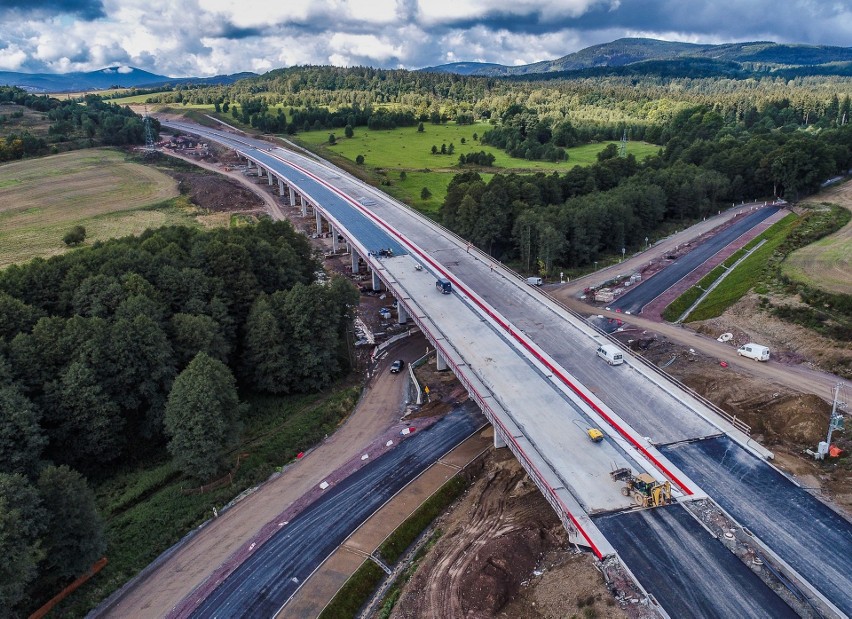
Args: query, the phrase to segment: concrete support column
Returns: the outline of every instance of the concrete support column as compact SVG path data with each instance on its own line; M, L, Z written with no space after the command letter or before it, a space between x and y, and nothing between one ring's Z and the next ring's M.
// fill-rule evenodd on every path
M351 269L352 273L359 273L359 265L360 257L357 252L353 247L351 253Z
M372 272L372 290L377 291L382 290L382 283L375 269Z
M264 168L259 165L261 164L258 164L257 167L257 174L258 178L259 178L263 177L264 173Z
M279 196L284 196L285 190L285 184L283 179L279 177L277 177L279 190Z
M302 217L307 217L307 211L308 203L303 194L300 196L301 204L301 211Z
M332 238L332 251L336 253L338 249L338 239L337 241L338 232L329 222L329 230L331 234Z
M398 324L402 325L408 322L409 318L408 314L406 310L399 301L397 306L398 314Z
M268 183L271 187L273 185L274 181L274 176L271 172L271 170L267 170Z
M448 369L448 365L442 353L438 350L436 353L436 371L442 371Z
M295 197L295 193L292 187L288 185L288 187L289 205L294 207L296 206Z
M494 432L493 439L495 448L503 448L507 446L506 442L496 427L493 427Z
M317 210L315 209L316 231L318 235L322 233L322 218L321 213Z

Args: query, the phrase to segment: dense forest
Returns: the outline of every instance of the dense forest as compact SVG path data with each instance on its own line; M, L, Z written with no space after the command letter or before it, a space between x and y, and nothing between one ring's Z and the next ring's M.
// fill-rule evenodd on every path
M318 265L304 236L295 232L289 224L263 221L253 226L207 232L181 227L165 228L9 268L0 273L0 473L0 550L5 558L0 571L0 608L12 609L34 589L54 587L85 570L104 550L104 536L85 477L101 479L116 467L141 462L166 449L187 479L206 482L224 469L223 454L238 436L245 392L278 394L314 391L326 387L349 368L348 328L359 293L345 278L316 282Z
M0 137L0 162L53 153L63 149L110 145L144 144L146 139L143 119L129 108L106 102L96 95L88 95L80 102L31 94L19 88L0 86L0 131L7 122L11 124L23 115L22 111L3 114L3 104L15 104L44 114L49 125L46 136L34 135L27 130L19 132L8 132L4 137ZM151 119L153 137L159 133L159 121Z
M721 115L727 124L743 123L773 107L784 125L825 127L850 119L852 80L839 76L785 78L771 75L736 80L723 76L681 77L649 74L597 76L565 79L528 79L524 81L434 73L366 68L290 67L225 86L187 87L147 95L150 103L219 105L225 112L236 113L254 127L263 127L266 116L279 121L277 109L313 114L274 130L292 133L305 130L306 119L311 129L329 129L346 126L341 116L355 114L356 125L368 126L371 115L389 112L412 114L418 122L497 120L516 104L530 110L552 127L568 120L577 131L586 132L591 140L620 139L626 129L629 139L655 142L664 125L684 109L703 106ZM350 108L344 115L334 114L343 108Z
M723 205L744 200L777 196L792 200L818 189L823 180L852 168L852 128L848 125L815 132L769 130L771 115L755 121L750 129L726 126L721 116L709 110L698 108L683 112L665 126L661 139L666 143L660 154L638 164L631 156L620 157L614 144L600 152L596 165L575 168L563 175L495 175L487 184L475 173L458 174L451 183L441 211L443 224L503 261L517 261L528 271L550 272L554 264L571 267L587 265L604 255L637 250L666 222L682 222L712 215Z
M640 163L622 156L612 147L601 153L598 164L559 175L496 176L486 184L474 173L465 172L453 181L440 214L444 224L501 260L518 262L526 269L546 273L555 265L574 267L590 264L602 255L637 249L666 224L704 217L733 202L756 198L782 197L791 201L818 188L821 181L852 168L852 80L842 77L731 76L705 59L683 59L670 62L699 69L697 76L669 75L654 61L633 64L618 71L597 71L601 74L554 80L552 75L524 76L524 81L439 73L392 71L363 68L301 67L278 70L225 87L197 88L150 95L152 101L176 103L211 103L260 130L291 133L359 126L390 128L426 122L488 122L480 142L505 150L510 156L532 160L565 160L567 147L625 138L661 145L660 154ZM459 158L458 167L487 166L494 161L476 155Z

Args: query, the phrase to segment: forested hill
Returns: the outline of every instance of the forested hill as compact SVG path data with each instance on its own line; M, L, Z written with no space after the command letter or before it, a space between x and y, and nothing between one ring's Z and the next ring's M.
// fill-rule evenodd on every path
M754 42L708 45L664 41L644 38L624 38L608 43L592 46L554 60L518 66L506 66L487 63L463 62L422 69L427 72L445 72L463 75L498 77L526 75L538 75L555 72L582 72L587 69L622 67L650 61L680 61L687 59L718 62L722 68L728 63L734 63L744 72L774 72L795 69L799 75L848 74L848 63L852 63L852 48L795 44L780 44L772 42Z
M250 412L240 401L247 394L304 393L324 389L350 367L346 334L359 293L344 277L318 283L310 243L287 223L263 221L255 225L206 232L185 227L163 228L85 248L46 260L38 259L0 272L0 549L0 617L28 616L32 600L56 591L85 570L104 552L104 536L93 493L83 476L102 480L170 453L172 469L194 486L209 480L233 463L225 456L239 438L241 425ZM188 514L175 512L167 517L186 520ZM151 539L154 550L163 539Z

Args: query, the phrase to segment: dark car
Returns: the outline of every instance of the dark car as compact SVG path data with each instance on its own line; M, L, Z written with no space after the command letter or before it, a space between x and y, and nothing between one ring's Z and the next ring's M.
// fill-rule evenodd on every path
M404 365L404 361L402 360L396 360L391 364L390 368L390 372L393 373L399 373L402 369Z

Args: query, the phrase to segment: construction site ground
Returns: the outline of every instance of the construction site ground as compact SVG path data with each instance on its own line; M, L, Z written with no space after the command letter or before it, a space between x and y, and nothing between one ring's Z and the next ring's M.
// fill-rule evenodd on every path
M496 450L484 460L481 475L458 504L435 523L442 537L422 560L396 606L394 617L586 617L648 616L649 610L624 596L616 602L592 556L569 547L554 513L507 450ZM777 358L802 368L799 381L775 375L772 366L738 358L732 345L696 346L696 332L640 317L627 317L620 339L658 365L666 365L666 371L752 426L755 438L774 450L777 463L801 483L849 514L852 510L852 493L849 489L850 464L817 463L802 456L802 448L813 447L824 437L829 408L825 379L808 376L806 363L826 367L821 357L828 348L847 355L850 349L817 340L810 331L796 335L796 328L780 321L772 328L766 316L754 311L755 298L747 297L714 322L696 327L712 335L732 331L737 341L763 341L779 351ZM300 592L319 591L310 608L318 608L319 597L328 597L364 559L355 552L355 560L343 560L347 551L324 565L329 571L326 580L319 571ZM314 217L301 218L298 210L282 206L267 184L230 170L233 178L254 185L256 193L265 193L272 212L287 215L298 229L309 231ZM393 321L380 318L378 310L390 300L362 294L361 316L374 332L398 330ZM550 292L578 311L608 314L577 301L577 287ZM363 280L349 272L347 256L327 260L325 265L364 286ZM392 421L393 415L384 412L385 417L358 428L359 437ZM719 222L705 222L691 237L709 231ZM313 239L319 249L327 251L331 239ZM330 440L343 446L349 438L335 434ZM248 531L255 519L233 525ZM409 361L423 354L412 345ZM848 451L852 445L842 438L838 443ZM214 169L222 170L221 164L207 163ZM186 577L178 571L169 578ZM778 339L771 340L770 327Z

